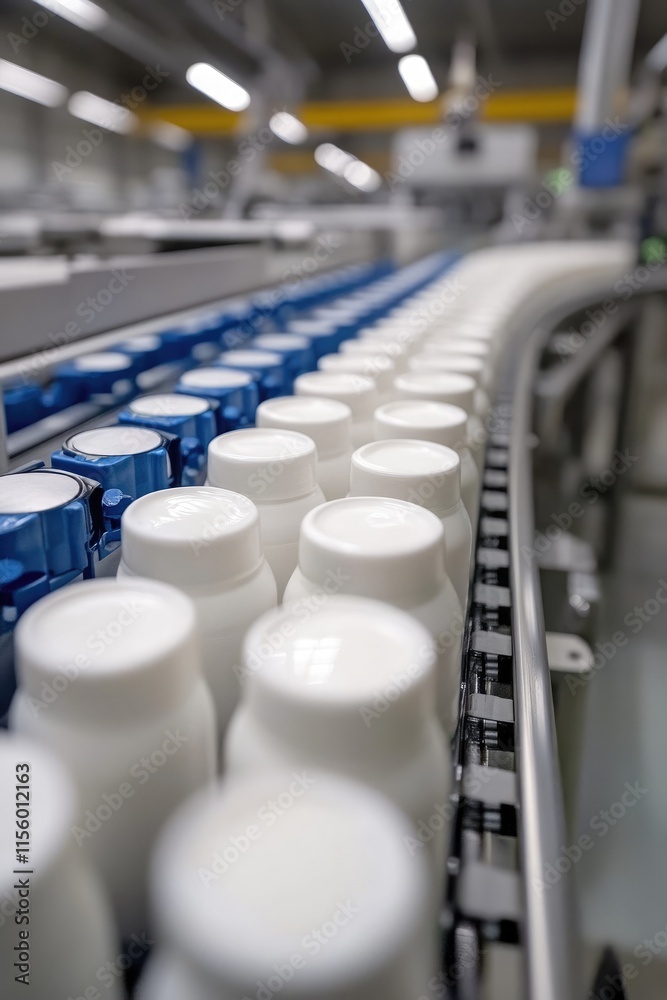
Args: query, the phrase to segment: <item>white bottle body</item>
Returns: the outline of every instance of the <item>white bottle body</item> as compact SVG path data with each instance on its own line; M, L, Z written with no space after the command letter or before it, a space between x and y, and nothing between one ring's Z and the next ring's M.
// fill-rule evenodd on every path
M203 672L210 688L215 706L219 735L223 734L240 697L239 671L241 662L241 647L245 633L255 619L277 605L276 582L265 558L253 573L242 579L216 587L182 588L195 606ZM121 560L118 572L118 578L129 578L134 576Z
M374 440L374 425L372 416L367 420L353 421L352 428L352 441L354 450Z
M423 624L436 641L437 660L438 716L447 734L453 736L458 716L461 668L462 639L465 623L461 604L449 576L445 578L438 591L422 602L413 604L406 602L394 605L411 614ZM294 602L303 601L306 609L310 608L311 599L315 594L320 601L326 593L322 586L310 581L297 566L284 592L283 603L290 605ZM335 592L350 593L342 584ZM377 596L371 592L358 595L372 598ZM336 567L331 568L335 579Z
M484 422L476 412L474 412L468 416L468 439L469 447L481 477L484 467L485 462L486 444L488 436L484 426Z
M479 514L480 490L480 471L468 447L464 447L458 451L461 462L461 497L468 513L473 531L473 541L476 536L476 531Z
M325 495L318 485L314 490L303 496L282 502L263 503L259 500L255 500L259 513L264 554L275 578L278 601L280 602L286 586L298 562L298 545L301 522L307 513L325 502Z
M472 529L470 519L461 499L454 506L443 512L435 511L442 521L445 535L445 562L447 573L451 580L462 608L467 609L468 596L471 568L472 546Z
M421 822L428 826L430 820L447 804L450 787L451 758L442 729L434 716L422 730L419 741L412 746L410 754L390 758L383 752L374 758L361 756L353 749L348 753L342 743L337 746L335 761L326 753L301 749L271 733L243 702L235 714L228 731L223 753L223 772L231 778L243 777L278 768L289 772L305 768L337 773L375 788L396 803L417 825ZM446 857L448 823L426 844L434 862L436 878L443 879ZM359 725L373 725L372 718L365 723L360 717Z
M212 696L202 676L194 678L189 694L179 705L149 717L128 714L121 726L116 719L105 728L99 717L92 722L70 716L57 701L37 713L24 692L19 689L10 709L10 727L48 746L64 762L77 787L81 805L72 836L90 858L106 886L122 936L144 932L148 926L147 872L152 846L162 825L184 799L214 779L216 763L215 715ZM61 697L66 701L67 691Z
M349 450L339 454L321 457L318 452L317 476L319 484L326 501L338 499L348 495L352 449Z

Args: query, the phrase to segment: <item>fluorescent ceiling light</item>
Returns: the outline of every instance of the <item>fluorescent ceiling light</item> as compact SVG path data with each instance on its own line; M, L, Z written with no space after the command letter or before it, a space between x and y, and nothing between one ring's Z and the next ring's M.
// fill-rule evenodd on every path
M368 165L357 159L346 167L343 174L344 178L351 184L361 190L367 192L378 190L382 182L380 174Z
M239 112L244 110L250 105L250 95L245 89L229 77L209 64L203 63L197 63L189 67L186 74L187 82L217 103L230 110Z
M411 97L415 100L421 102L433 101L438 95L439 91L435 80L427 62L422 56L414 54L405 56L399 60L398 67L401 76Z
M345 169L349 165L354 162L355 158L350 154L331 143L323 143L316 148L314 152L314 157L317 163L324 168L337 175L342 177Z
M105 11L90 0L34 0L44 8L85 30L96 31L108 24L109 16Z
M389 49L395 52L408 52L415 47L417 40L411 25L399 0L361 0Z
M325 169L339 177L343 178L352 185L365 192L371 192L377 190L381 184L381 176L369 166L351 154L330 143L325 143L318 146L314 152L314 157L317 163Z
M297 118L291 114L283 111L274 113L269 120L269 126L272 132L279 138L286 142L293 144L299 144L304 142L308 136L308 131L304 124Z
M192 134L187 130L169 122L163 121L151 123L148 130L151 139L157 144L165 148L175 152L182 152L192 144L193 138Z
M46 77L0 58L0 89L49 107L55 107L64 103L68 92L64 86Z
M106 100L89 92L82 91L73 94L68 103L68 110L74 116L110 131L125 134L134 131L138 122L137 116L123 106Z

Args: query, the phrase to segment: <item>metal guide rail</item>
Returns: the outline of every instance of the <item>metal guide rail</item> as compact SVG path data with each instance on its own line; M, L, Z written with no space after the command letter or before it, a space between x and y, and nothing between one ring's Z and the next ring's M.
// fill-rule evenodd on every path
M518 948L521 905L518 866L518 795L514 722L514 694L509 532L509 451L512 415L512 396L502 391L497 398L492 431L488 441L481 499L477 545L464 645L460 718L454 745L455 790L446 906L452 922L446 937L443 978L452 998L479 997L482 951L487 959L489 947L501 952L509 947L509 962L516 967L512 953Z
M554 308L515 340L493 411L487 447L476 548L463 649L459 721L453 745L454 785L450 805L453 812L445 899L441 917L443 946L441 977L428 996L468 1000L571 1000L581 994L572 885L567 878L545 886L544 873L567 839L538 565L524 556L534 545L533 451L533 404L540 354L552 330L564 317L614 294L604 282ZM603 337L614 335L631 316L627 308ZM664 279L651 281L641 296L666 290Z

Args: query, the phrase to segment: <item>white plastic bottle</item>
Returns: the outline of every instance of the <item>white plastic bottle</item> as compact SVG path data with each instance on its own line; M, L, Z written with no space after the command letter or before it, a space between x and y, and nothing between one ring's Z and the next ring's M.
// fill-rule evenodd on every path
M436 685L436 654L431 635L413 617L383 603L359 597L332 596L307 619L299 608L283 607L264 616L250 628L244 644L243 697L228 731L224 753L224 770L230 776L260 773L274 769L315 768L335 772L364 782L387 795L417 824L428 824L436 803L445 803L449 794L451 759L435 709ZM429 843L438 879L443 879L448 829L444 826Z
M468 375L439 372L430 373L409 371L395 380L396 393L399 399L427 399L461 407L468 415L468 441L470 449L480 472L483 468L487 434L483 422L475 411L475 381Z
M373 436L373 413L379 404L378 390L375 381L367 376L341 372L318 371L303 374L295 380L294 389L296 395L324 397L337 400L349 406L352 414L352 441L355 448L371 440Z
M461 496L471 521L474 536L478 517L480 490L480 473L468 446L467 433L467 414L460 407L428 400L411 399L393 402L377 409L375 413L375 440L406 438L432 441L453 449L458 453L461 463Z
M215 718L212 697L201 671L194 606L186 596L166 584L144 579L118 581L106 579L81 582L56 591L32 606L21 618L15 634L18 689L10 710L10 727L40 742L65 763L77 786L82 806L70 833L83 854L92 859L108 890L122 937L147 930L147 863L154 839L165 820L184 798L213 780L216 760Z
M490 399L484 381L484 373L485 365L482 359L474 356L454 353L450 354L443 352L420 353L412 357L409 362L410 371L431 373L438 372L469 375L475 381L474 409L478 418L483 421L491 407Z
M408 370L408 349L395 341L376 340L372 342L368 340L348 340L341 344L340 350L342 354L375 358L379 356L387 356L394 362L396 376Z
M341 372L368 377L372 378L376 385L378 396L378 405L391 401L394 397L394 388L393 384L397 373L394 363L390 357L381 353L373 356L337 353L323 356L318 362L318 369L327 372Z
M251 499L258 507L264 553L276 580L279 601L297 562L299 530L304 515L326 501L317 481L316 449L313 440L301 433L270 428L248 428L219 435L209 446L207 484L240 493Z
M152 900L158 923L158 948L140 983L141 1000L213 1000L280 996L281 1000L404 1000L428 993L428 984L437 974L437 923L434 898L440 893L410 821L393 803L372 789L334 775L301 769L285 773L272 772L225 785L212 797L198 797L175 815L161 838L152 864Z
M441 521L430 511L406 501L373 497L355 497L329 502L304 518L299 543L299 565L285 590L284 603L299 602L308 609L315 601L319 603L332 593L363 596L382 600L410 613L426 627L435 640L438 656L438 708L440 720L450 735L454 730L458 711L462 638L464 622L461 604L445 568L444 528Z
M350 482L350 496L385 496L412 502L431 510L443 522L446 571L453 584L462 607L466 609L471 569L472 531L470 519L461 498L459 456L453 449L431 442L406 438L373 442L355 451L352 458Z
M257 617L277 605L277 593L274 577L262 553L259 514L253 502L239 494L209 486L159 491L141 498L129 506L122 516L122 559L118 573L119 578L148 577L179 587L193 601L197 615L203 670L215 702L219 731L223 733L239 698L239 678L242 640L246 630Z
M0 730L0 795L3 806L0 812L0 991L4 1000L80 997L98 982L97 971L116 961L121 951L108 900L97 876L72 839L70 828L75 822L78 805L72 780L59 762L37 742ZM108 1000L123 1000L120 980L112 978L104 992Z
M337 499L346 495L349 487L349 475L352 450L352 420L350 408L337 400L306 396L285 396L262 402L257 410L256 421L258 427L270 427L301 432L313 439L317 452L317 478L326 500Z

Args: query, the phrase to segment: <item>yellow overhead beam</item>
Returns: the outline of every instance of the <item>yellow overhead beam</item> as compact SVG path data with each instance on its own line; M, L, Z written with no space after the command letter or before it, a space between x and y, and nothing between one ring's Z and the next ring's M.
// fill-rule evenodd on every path
M382 99L376 100L308 102L295 111L305 124L313 133L338 131L347 132L389 131L403 127L436 125L441 121L443 113L442 99L425 104L406 99ZM479 100L478 112L481 120L488 122L556 123L569 124L572 120L576 102L576 90L563 88L544 90L504 91L499 87L497 92ZM199 135L231 135L253 130L252 119L248 114L240 115L211 104L146 106L137 112L146 123L164 119Z

